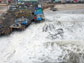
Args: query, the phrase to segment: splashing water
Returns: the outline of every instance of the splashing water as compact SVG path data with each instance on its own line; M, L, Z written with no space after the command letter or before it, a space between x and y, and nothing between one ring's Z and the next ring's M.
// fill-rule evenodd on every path
M84 38L83 40L84 29L83 26L84 28L84 22L83 24L84 19L84 15L80 14L79 13L78 16L76 17L74 17L78 14L59 14L54 15L53 12L49 11L51 12L45 12L45 18L46 18L45 22L37 24L33 23L24 31L22 32L15 32L10 35L11 36L5 37L1 37L0 40L0 63L84 63L84 48L83 42ZM78 18L79 15L80 19L78 19ZM79 20L81 21L79 22L78 20ZM79 41L80 40L82 41Z

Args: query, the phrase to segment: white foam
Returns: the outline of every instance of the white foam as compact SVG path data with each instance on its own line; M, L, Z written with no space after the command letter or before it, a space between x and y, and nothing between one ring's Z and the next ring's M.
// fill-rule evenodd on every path
M11 36L5 37L0 38L0 63L38 63L45 62L43 63L52 62L61 62L66 61L68 60L70 56L69 57L70 52L79 53L83 53L83 50L84 48L80 45L84 43L77 40L82 40L82 41L84 40L83 36L84 32L83 33L84 29L83 30L84 23L81 21L84 21L84 15L80 14L79 15L77 14L52 14L53 12L49 11L51 12L47 12L43 13L45 14L46 21L42 23L37 23L39 24L32 23L25 31L21 32L15 32L10 35ZM57 30L57 29L61 28L62 28L64 33L63 32L63 37L62 37L59 35L56 36L59 38L52 39L51 35L48 33L54 34L58 33ZM82 22L71 22L74 21L74 20L70 18L72 17L77 20ZM71 42L67 42L70 40L72 39L72 41ZM80 51L78 52L77 48L78 49L79 47ZM65 42L60 42L61 40ZM82 63L84 61L80 62ZM74 44L77 43L79 44ZM47 26L47 30L46 28ZM61 22L58 22L59 21Z

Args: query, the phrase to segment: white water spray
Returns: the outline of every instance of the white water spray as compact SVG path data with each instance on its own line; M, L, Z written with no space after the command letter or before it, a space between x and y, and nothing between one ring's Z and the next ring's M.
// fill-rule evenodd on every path
M15 32L10 35L11 36L5 37L0 38L0 63L84 63L84 57L83 59L84 53L83 40L84 40L83 36L84 32L84 22L83 24L84 19L84 15L82 14L53 14L56 12L54 12L48 11L50 12L45 12L45 15L46 21L42 23L37 23L39 24L32 23L25 31L21 32ZM72 41L68 41L70 40L72 39ZM77 15L79 16L76 16ZM79 17L81 18L78 18Z

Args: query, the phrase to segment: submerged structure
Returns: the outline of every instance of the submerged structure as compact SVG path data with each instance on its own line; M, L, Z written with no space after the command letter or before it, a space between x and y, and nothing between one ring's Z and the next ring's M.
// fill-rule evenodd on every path
M27 27L33 22L37 22L35 23L44 21L44 16L42 6L43 5L39 4L37 0L27 1L21 1L23 0L19 1L17 2L19 3L11 5L9 8L9 9L6 14L5 13L2 17L6 19L2 19L4 22L3 24L2 22L2 26L7 26L5 27L1 27L0 30L0 32L1 30L0 35L6 35L10 34L13 30L18 30L22 31L23 30ZM7 24L4 25L5 22L8 22L7 23ZM8 28L8 31L5 32L5 30L7 30Z

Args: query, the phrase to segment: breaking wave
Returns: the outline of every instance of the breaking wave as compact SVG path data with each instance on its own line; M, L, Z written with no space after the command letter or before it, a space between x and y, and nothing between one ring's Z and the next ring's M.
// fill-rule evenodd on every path
M25 31L21 32L15 32L10 35L11 36L5 37L0 38L0 63L84 63L84 47L83 42L84 38L82 37L84 37L83 33L84 35L84 27L83 29L84 25L83 21L84 19L84 15L81 14L76 17L73 17L77 15L76 14L72 15L74 14L57 14L55 15L51 13L53 12L46 12L45 14L45 18L46 18L45 22L44 22L38 24L32 23ZM78 16L83 20L81 20L77 22L76 20L78 20ZM62 20L63 18L63 22ZM72 17L74 18L71 18ZM65 20L67 21L64 21Z

